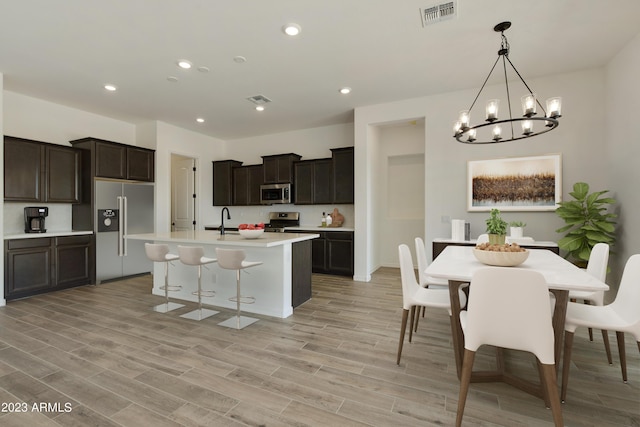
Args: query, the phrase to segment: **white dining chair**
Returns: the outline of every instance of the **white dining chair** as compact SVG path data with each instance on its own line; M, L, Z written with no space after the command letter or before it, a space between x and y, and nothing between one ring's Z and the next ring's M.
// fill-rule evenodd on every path
M489 242L489 238L488 234L484 233L485 234L480 234L476 240L476 244L487 243Z
M591 251L586 269L587 272L600 281L605 282L608 264L609 252L609 245L605 243L596 243ZM597 291L593 292L587 291L569 291L569 297L571 301L582 301L586 304L592 304L598 306L604 305L604 291ZM609 365L613 364L607 330L602 330L602 335L606 353ZM593 335L592 328L588 328L590 341L593 341Z
M440 279L426 275L425 271L429 264L427 260L425 246L423 239L417 236L414 240L415 243L416 259L418 267L418 281L419 285L425 288L436 289L448 289L448 281L445 279ZM414 332L417 332L418 322L419 316L415 316ZM422 307L422 315L424 318L426 307Z
M543 275L535 271L517 268L491 267L478 270L472 277L467 311L460 312L460 319L464 333L464 353L456 425L461 425L472 373L473 364L476 352L480 346L487 345L529 352L537 357L540 379L545 399L552 409L555 426L562 426L562 412L556 384L556 375L554 353L554 334L551 315L548 286ZM527 304L517 304L512 302L521 300Z
M572 348L575 330L580 326L616 331L623 382L627 383L626 357L624 341L624 333L630 333L636 340L640 352L640 254L635 254L630 257L626 263L615 300L610 304L601 306L580 304L569 302L566 314L561 398L564 402L566 396L571 359Z
M419 285L416 279L414 267L410 250L406 244L402 244L398 246L403 300L403 311L397 357L397 364L399 364L402 352L409 311L411 311L411 326L413 325L416 312L416 307L429 307L440 308L449 310L450 316L450 302L449 291L446 289L435 289L425 288ZM412 329L410 326L409 330L409 343L412 339Z

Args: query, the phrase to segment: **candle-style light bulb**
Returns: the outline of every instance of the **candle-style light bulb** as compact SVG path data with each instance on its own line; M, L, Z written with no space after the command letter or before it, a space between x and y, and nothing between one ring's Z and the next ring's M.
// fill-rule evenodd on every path
M453 128L455 137L456 136L460 134L462 132L461 127L461 123L460 121L455 121Z
M499 100L497 99L492 99L487 102L486 109L486 121L492 122L498 119L498 114Z
M460 113L459 117L459 121L461 125L461 129L465 130L469 128L470 121L470 117L469 110L462 110Z
M561 116L561 97L553 97L546 100L547 111L548 113L548 117L553 118L557 118Z
M532 128L533 126L532 121L530 120L526 120L522 122L522 130L524 135L528 136L532 134L533 132Z
M501 139L501 128L499 125L495 125L492 131L494 141L497 141Z
M468 141L471 142L475 141L476 139L476 129L470 129L467 133L468 137Z
M536 98L535 94L530 93L530 94L525 95L521 98L523 111L523 116L530 117L536 114Z

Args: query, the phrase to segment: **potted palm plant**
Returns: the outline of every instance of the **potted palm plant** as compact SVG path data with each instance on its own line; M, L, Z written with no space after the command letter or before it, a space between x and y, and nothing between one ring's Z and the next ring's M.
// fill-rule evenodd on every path
M589 184L582 182L578 182L573 185L573 192L569 193L575 200L561 202L555 212L561 218L565 221L566 225L556 230L556 232L567 234L558 241L559 248L567 252L566 257L575 264L581 267L585 267L589 259L592 247L601 242L611 245L615 244L615 236L616 214L609 212L609 207L616 202L613 198L602 196L610 190L597 191L589 194Z
M486 221L486 231L488 234L490 244L504 244L506 237L506 232L508 223L501 218L500 210L493 208L490 213L490 217Z

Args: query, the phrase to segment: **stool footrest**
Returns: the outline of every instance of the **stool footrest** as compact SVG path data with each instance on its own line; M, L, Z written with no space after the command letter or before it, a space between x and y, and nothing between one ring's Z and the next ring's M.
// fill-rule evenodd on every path
M202 297L214 297L216 293L214 290L199 290L201 291L196 291L192 292L192 295L196 295L196 296L200 295Z
M180 291L182 288L182 286L180 285L172 285L164 286L164 285L159 287L160 290L165 290L166 287L166 290L172 292L176 291Z
M240 303L247 304L251 304L255 303L255 297L249 296L240 296L240 300L239 298ZM232 297L228 299L230 300L228 301L237 302L238 302L238 298L236 297Z

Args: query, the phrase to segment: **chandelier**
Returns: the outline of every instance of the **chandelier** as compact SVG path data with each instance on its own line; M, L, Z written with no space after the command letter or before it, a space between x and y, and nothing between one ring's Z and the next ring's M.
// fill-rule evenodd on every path
M555 129L559 123L557 119L561 116L561 97L554 97L546 100L546 110L539 102L535 93L531 90L509 58L509 45L504 32L511 27L511 22L502 22L494 27L494 31L501 33L501 46L498 52L498 57L469 109L461 111L458 121L454 124L454 136L459 142L473 144L484 144L506 142L537 136ZM471 111L501 58L504 72L506 95L506 106L508 110L508 119L499 119L499 99L492 99L487 102L485 112L485 121L475 125L470 124ZM507 62L529 92L521 97L522 111L522 116L513 117L507 73ZM538 107L542 110L543 116L538 116Z

